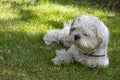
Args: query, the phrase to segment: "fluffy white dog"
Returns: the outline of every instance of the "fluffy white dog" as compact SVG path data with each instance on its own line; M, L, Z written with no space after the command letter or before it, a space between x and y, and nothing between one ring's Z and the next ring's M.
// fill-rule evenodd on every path
M53 59L52 60L54 64L59 65L63 63L67 63L68 65L68 63L76 61L81 63L81 64L85 63L90 67L107 67L109 65L109 61L107 53L107 49L109 37L109 33L107 27L103 24L105 23L101 22L98 18L92 16L86 15L82 16L80 16L74 19L70 25L69 33L70 37L69 39L71 40L73 44L71 46L67 51L65 49L59 50L56 51L56 55L58 55ZM61 35L60 33L59 36Z

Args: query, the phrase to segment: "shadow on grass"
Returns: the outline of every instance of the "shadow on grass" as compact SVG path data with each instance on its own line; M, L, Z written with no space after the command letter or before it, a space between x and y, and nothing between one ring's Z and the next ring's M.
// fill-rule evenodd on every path
M57 4L65 5L69 5L74 6L72 5L77 5L82 6L78 4L82 3L83 0L50 0L50 3ZM85 1L86 0L84 0L84 1Z
M34 13L35 12L30 9L25 9L25 7L32 6L36 6L31 3L30 2L26 3L23 1L22 3L12 2L9 3L13 6L10 7L14 10L18 10L20 19L22 21L28 21L36 19L38 16Z
M43 41L43 33L39 33L37 34L31 35L25 32L21 31L22 32L16 31L10 31L2 32L1 30L0 35L0 77L3 79L10 79L12 80L16 78L21 80L26 77L27 79L28 75L27 77L28 74L30 79L31 78L33 77L29 76L34 74L34 76L37 75L41 74L44 75L44 73L41 73L40 68L44 69L49 65L53 66L51 62L51 58L56 54L52 54L55 53L55 48L58 47L55 43L55 46L54 44L50 46L46 46ZM24 74L25 76L21 75ZM39 77L38 75L37 77Z
M11 80L13 79L22 77L22 72L20 71L19 73L19 70L22 70L24 72L25 68L27 71L32 66L38 64L37 59L41 58L41 53L42 55L40 45L43 45L43 43L44 42L40 41L41 35L31 36L27 34L24 32L11 32L7 31L9 32L0 32L0 60L0 75L2 79L11 79ZM15 73L17 74L14 74Z
M53 26L55 28L53 29L58 29L63 28L63 22L59 22L61 21L57 22L59 21L49 20L48 19L47 24Z
M44 20L41 19L40 16L39 16L35 13L33 13L35 12L31 9L26 8L30 6L35 6L39 5L43 3L47 3L47 0L43 1L43 0L38 1L40 0L34 0L33 2L31 1L26 1L28 2L23 1L19 2L15 1L7 1L2 4L6 5L7 3L11 4L10 10L11 8L13 11L17 11L18 13L18 17L13 19L4 20L0 20L0 22L3 27L8 26L17 26L15 25L20 26L18 25L22 23L20 22L25 22L29 23L33 22L32 23L36 21L34 20L39 20L40 22L40 20L44 23L41 24L44 24L51 25L52 28L62 28L63 26L63 21L46 20L45 21L46 22L43 22ZM86 3L86 1L78 0L74 1L76 0L50 0L49 3L54 4L58 4L62 5L66 6L64 5L69 5L73 7L77 7L76 6L79 8L82 8L80 7L87 9L88 9L90 4ZM69 16L69 18L73 18L73 16ZM84 5L87 4L89 5ZM16 22L17 24L14 23Z
M25 32L15 32L17 31L13 32L9 31L7 32L1 32L0 35L1 39L0 37L0 63L1 67L9 68L10 67L19 68L23 68L23 69L35 67L35 65L39 67L41 65L46 63L47 61L48 65L51 58L50 53L55 53L55 51L56 50L52 50L52 48L54 49L55 44L50 47L51 46L46 46L43 40L42 41L43 35L42 33L38 34L40 33L33 35L28 34Z
M51 20L52 21L48 20L47 19L44 23L43 21L45 20L42 20L41 19L40 16L39 16L35 13L34 12L32 9L24 9L27 7L31 6L35 6L39 4L40 4L40 2L36 0L36 2L31 3L33 2L27 2L21 1L23 2L9 1L3 2L3 5L7 5L7 3L11 4L11 7L10 8L13 12L16 11L18 12L18 17L12 19L8 18L10 19L0 19L0 27L7 27L14 26L19 27L19 25L23 22L28 23L35 22L35 20L40 20L42 21L42 24L45 24L50 25L55 28L60 28L64 25L62 25L63 22Z
M18 12L18 19L16 17L15 20L13 19L11 21L13 20L14 21L17 20L17 21L20 20L20 21L26 21L26 22L29 22L30 20L33 20L39 17L35 14L34 11L31 10L31 9L25 9L26 7L28 7L28 6L32 6L33 4L29 2L24 2L23 0L22 2L16 2L16 1L6 1L6 2L3 2L3 4L4 6L10 4L11 5L9 9L11 9L14 12L15 11L15 12ZM9 22L10 20L8 19L8 21L7 20L5 21L3 20L3 22ZM2 21L1 19L0 21ZM35 6L35 5L34 5Z

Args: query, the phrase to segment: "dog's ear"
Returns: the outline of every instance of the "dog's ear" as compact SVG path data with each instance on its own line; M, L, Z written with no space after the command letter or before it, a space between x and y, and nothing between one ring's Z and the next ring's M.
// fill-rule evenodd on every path
M105 42L104 41L104 38L103 33L98 30L98 31L97 35L100 42L101 43Z
M109 37L109 32L107 28L102 21L101 23L97 28L97 35L99 40L102 47L106 47L108 43ZM104 29L104 27L105 27L105 28ZM100 30L100 28L101 28L101 29Z

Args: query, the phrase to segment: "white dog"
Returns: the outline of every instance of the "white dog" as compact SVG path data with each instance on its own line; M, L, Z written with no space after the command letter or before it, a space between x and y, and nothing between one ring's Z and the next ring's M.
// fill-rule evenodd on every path
M66 23L65 21L64 26L64 28L62 29L53 30L49 30L44 37L44 40L47 45L48 45L53 42L62 43L64 46L69 47L70 47L67 52L65 49L61 50L57 50L56 53L57 56L53 59L52 60L54 64L59 65L63 63L68 63L76 61L81 63L85 63L90 67L97 67L95 66L101 67L105 67L109 65L109 60L107 54L107 50L109 34L107 27L104 24L104 23L99 20L95 17L87 15L86 15L79 17L75 18L72 22Z
M48 45L52 43L52 42L56 42L56 43L64 45L66 47L70 47L72 44L69 33L70 33L70 30L71 22L66 23L68 22L64 22L63 25L64 26L63 29L49 30L47 32L43 39L44 39L45 43Z
M85 16L78 17L74 19L71 25L70 31L69 35L70 34L71 39L73 43L70 48L66 51L65 49L61 50L57 50L56 53L57 56L53 59L52 60L54 64L59 65L63 63L67 63L68 65L68 63L76 61L81 63L85 63L90 67L107 67L109 65L109 61L107 53L108 42L109 38L109 32L107 28L104 24L105 23L101 22L98 18L91 16L87 15L83 15ZM59 36L61 35L60 33Z

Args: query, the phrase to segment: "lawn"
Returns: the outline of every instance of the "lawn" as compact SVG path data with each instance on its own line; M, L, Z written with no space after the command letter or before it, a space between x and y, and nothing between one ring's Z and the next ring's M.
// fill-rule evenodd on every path
M95 6L85 0L82 0L82 2L77 2L74 0L3 0L5 1L0 1L0 80L119 80L120 78L120 13L113 11L111 11L106 8L104 8L100 6ZM107 25L110 32L110 39L108 49L109 54L110 64L108 68L99 68L91 69L87 67L84 64L83 66L78 63L72 63L68 65L55 66L51 61L52 58L55 57L55 50L58 49L63 49L64 47L55 43L52 44L48 46L44 44L43 37L47 30L57 29L62 28L63 24L61 24L65 21L68 21L79 15L86 15L84 14L89 14L95 16L96 16L101 20Z

